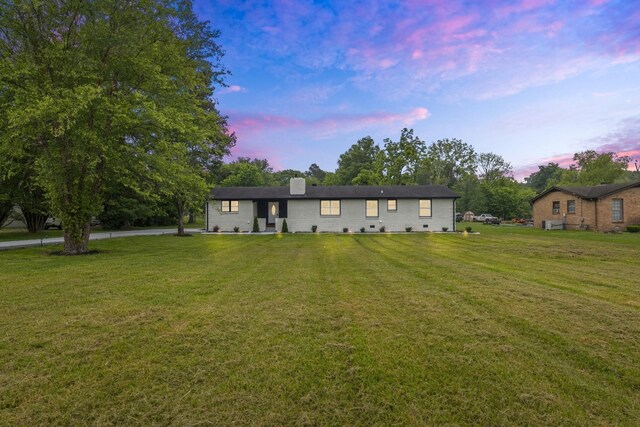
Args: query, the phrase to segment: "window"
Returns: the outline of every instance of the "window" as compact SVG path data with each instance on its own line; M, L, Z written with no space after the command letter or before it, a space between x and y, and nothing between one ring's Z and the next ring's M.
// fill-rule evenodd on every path
M570 214L575 214L575 200L568 200L567 203L567 213Z
M555 214L559 214L560 212L560 202L558 201L553 201L552 204L552 213Z
M321 216L340 216L340 200L321 200L321 213L320 211Z
M422 217L431 217L432 213L431 212L431 200L429 199L422 199L424 200L419 200L419 216Z
M239 210L239 201L237 200L223 200L222 203L222 212L231 213L237 213Z
M387 210L390 211L397 211L397 200L395 199L388 199L387 202Z
M623 222L623 199L612 199L612 221L615 222Z
M366 217L378 217L378 200L366 200Z

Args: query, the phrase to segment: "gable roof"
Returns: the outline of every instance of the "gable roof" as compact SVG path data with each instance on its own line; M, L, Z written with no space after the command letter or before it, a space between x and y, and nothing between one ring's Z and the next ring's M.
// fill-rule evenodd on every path
M235 199L239 200L276 199L346 199L389 198L405 199L410 198L428 198L432 199L447 198L457 198L461 197L445 186L437 185L409 185L405 186L306 186L305 195L291 195L289 186L277 187L215 187L210 194L211 199Z
M560 191L577 196L583 199L592 200L596 200L609 195L616 193L616 192L637 186L640 186L640 181L637 182L612 184L605 184L594 186L555 186L550 188L531 199L531 203L535 202L538 199L554 191Z

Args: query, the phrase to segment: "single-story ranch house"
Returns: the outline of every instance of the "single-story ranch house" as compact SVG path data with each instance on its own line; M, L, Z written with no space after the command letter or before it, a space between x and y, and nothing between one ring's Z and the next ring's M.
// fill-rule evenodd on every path
M618 230L622 231L629 225L640 224L640 182L632 183L610 184L587 187L575 187L555 186L543 192L531 200L533 207L534 228L547 228L586 229L605 232Z
M289 232L312 232L312 226L317 226L317 231L342 232L345 228L353 232L358 232L363 228L368 232L378 232L383 225L386 231L405 231L408 226L414 231L441 231L444 226L450 231L455 231L456 199L460 197L445 186L306 186L305 178L291 178L289 187L219 187L213 189L206 206L206 231L213 231L215 226L221 231L232 231L236 226L241 231L252 231L254 218L258 218L260 231L272 230L281 231L285 218Z

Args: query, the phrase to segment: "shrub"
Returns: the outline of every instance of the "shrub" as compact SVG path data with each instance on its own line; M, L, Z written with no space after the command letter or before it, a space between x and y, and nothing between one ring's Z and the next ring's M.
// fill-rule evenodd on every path
M256 217L254 217L253 224L252 232L256 233L259 232L260 232L258 218Z
M287 233L289 232L287 222L285 218L283 221L281 232L282 231L283 233Z
M220 231L220 227L217 225L216 224L213 228L213 232L218 232Z
M366 232L366 231L365 227L361 227L360 229L360 233L361 231L362 233Z
M636 233L640 232L640 225L630 225L626 227L626 231L632 233Z
M233 231L237 233L240 230L238 226L235 226L233 229Z
M344 227L343 230L344 233L348 233L349 231L350 230L346 227Z
M412 227L411 226L407 226L406 228L405 226L405 230L406 232L410 232L412 231Z
M314 232L315 233L317 231L318 227L317 225L312 225L311 229L313 233Z
M443 232L447 232L448 231L448 227L444 226L443 225L442 230Z
M465 231L469 233L472 231L472 227L468 226L466 228L465 226Z
M381 227L380 225L379 231L381 232L385 232L386 229L384 225L382 225Z

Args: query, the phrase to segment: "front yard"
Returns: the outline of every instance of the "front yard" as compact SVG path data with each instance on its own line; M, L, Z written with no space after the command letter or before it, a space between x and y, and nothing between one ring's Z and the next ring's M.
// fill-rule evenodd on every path
M77 257L52 256L53 247L0 252L0 425L99 424L328 425L522 424L635 425L640 417L640 236L568 232L547 232L522 228L473 225L481 234L398 234L212 235L178 238L171 236L138 237L92 242L100 254Z

